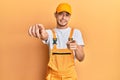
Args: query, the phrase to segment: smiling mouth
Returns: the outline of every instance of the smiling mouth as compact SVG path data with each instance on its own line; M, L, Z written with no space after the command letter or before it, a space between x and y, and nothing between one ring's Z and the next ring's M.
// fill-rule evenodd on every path
M60 20L60 22L66 22L66 20Z

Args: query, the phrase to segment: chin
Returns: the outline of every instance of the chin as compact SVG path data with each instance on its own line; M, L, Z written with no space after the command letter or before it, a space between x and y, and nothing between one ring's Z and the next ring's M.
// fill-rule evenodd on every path
M67 25L67 23L65 24L58 24L62 27L63 27Z
M66 27L66 25L59 25L62 27Z
M62 27L68 26L66 25L69 23L65 22L67 23L63 23L57 22L58 25Z

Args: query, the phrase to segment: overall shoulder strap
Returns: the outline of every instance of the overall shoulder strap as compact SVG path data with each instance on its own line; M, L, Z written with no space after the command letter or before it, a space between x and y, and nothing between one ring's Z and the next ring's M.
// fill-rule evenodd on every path
M58 48L56 47L57 41L56 34L54 30L55 29L52 29L53 39L53 49L54 49Z
M73 40L73 39L72 35L73 37L74 28L71 28L70 34L69 37L68 41L69 39L69 41Z

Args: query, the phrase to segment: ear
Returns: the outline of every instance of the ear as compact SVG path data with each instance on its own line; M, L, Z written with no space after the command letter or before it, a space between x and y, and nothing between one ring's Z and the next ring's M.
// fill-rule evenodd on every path
M56 19L57 16L57 13L55 11L54 15Z

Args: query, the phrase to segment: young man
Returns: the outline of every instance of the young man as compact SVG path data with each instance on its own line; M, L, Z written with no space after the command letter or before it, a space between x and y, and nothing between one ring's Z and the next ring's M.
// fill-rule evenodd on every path
M49 55L50 57L48 65L48 73L46 77L46 80L77 80L77 77L75 67L75 58L80 61L82 61L84 57L84 54L83 47L84 44L81 33L79 30L71 28L68 25L68 23L70 19L72 13L71 6L69 4L65 3L60 3L56 9L55 16L57 24L55 28L51 30L45 30L44 26L41 24L37 24L29 28L29 32L30 36L35 36L33 37L39 38L44 42L42 43L48 44L50 50Z

